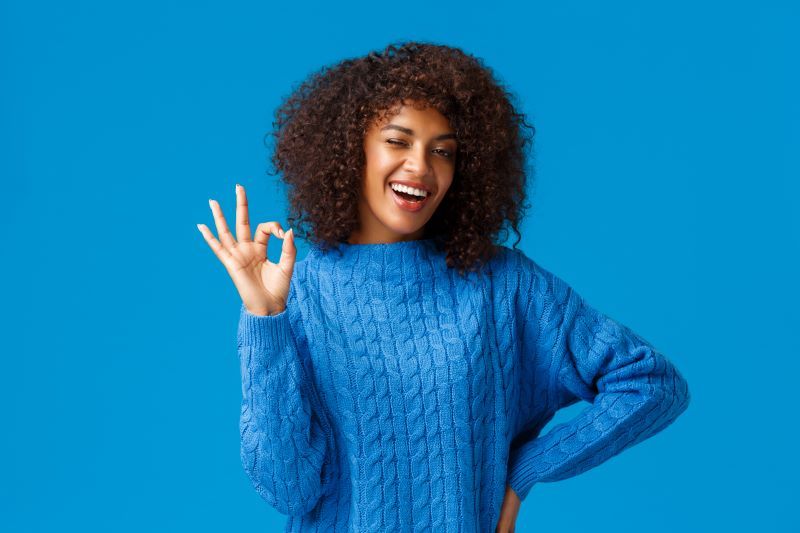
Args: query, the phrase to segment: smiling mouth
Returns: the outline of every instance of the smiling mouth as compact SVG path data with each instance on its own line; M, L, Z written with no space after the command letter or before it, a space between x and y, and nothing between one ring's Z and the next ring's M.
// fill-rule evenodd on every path
M425 198L395 190L390 186L389 188L394 198L396 205L401 209L405 211L414 212L421 210L424 205L425 205L432 195L429 193Z
M417 183L396 181L392 181L387 185L394 191L396 195L403 199L412 202L421 201L432 195L432 192L429 188ZM408 192L397 190L402 188L410 188L412 189ZM418 190L421 191L422 195L412 194Z
M422 197L418 196L408 193L392 189L395 194L396 194L405 200L413 202L418 202L423 200L427 197Z

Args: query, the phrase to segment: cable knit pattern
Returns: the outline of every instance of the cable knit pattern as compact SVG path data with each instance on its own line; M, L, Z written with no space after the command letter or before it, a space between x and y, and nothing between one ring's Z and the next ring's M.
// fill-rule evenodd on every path
M596 466L667 427L687 408L690 398L687 382L667 358L639 335L595 309L562 280L519 251L502 245L483 271L463 278L445 264L445 254L429 239L380 244L349 244L324 252L314 244L304 260L296 262L285 312L272 316L256 316L241 307L238 334L242 378L241 455L244 468L261 498L287 517L286 531L403 531L494 532L507 484L524 500L535 483L562 480ZM581 400L589 403L577 417L538 435L558 410Z

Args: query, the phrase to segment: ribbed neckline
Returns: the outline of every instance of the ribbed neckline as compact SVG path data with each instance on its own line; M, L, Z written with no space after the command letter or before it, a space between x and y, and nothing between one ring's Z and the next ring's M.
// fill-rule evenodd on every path
M446 269L445 250L437 250L434 238L421 239L388 243L354 244L346 242L338 242L338 250L331 248L324 252L316 243L311 243L307 258L333 263L336 267L351 270L353 275L358 278L367 278L396 279L415 280Z

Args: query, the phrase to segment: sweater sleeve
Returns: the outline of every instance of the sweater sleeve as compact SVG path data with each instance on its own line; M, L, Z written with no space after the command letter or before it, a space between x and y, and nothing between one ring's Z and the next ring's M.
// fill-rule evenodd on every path
M557 481L577 475L604 462L628 448L652 436L665 428L687 409L690 398L687 382L672 363L647 341L623 325L590 306L579 294L559 278L528 259L524 259L530 269L530 284L521 284L520 290L530 292L518 295L518 300L537 299L540 304L524 306L528 313L524 316L525 338L535 339L533 347L523 345L523 358L534 358L539 375L548 376L547 407L545 418L549 420L557 410L581 400L592 403L570 421L553 426L546 434L515 443L509 454L508 483L523 501L535 483Z
M242 380L242 396L240 426L242 464L254 487L263 499L281 513L288 515L302 515L313 509L321 496L331 484L332 431L321 407L317 392L308 376L305 352L297 347L302 345L292 327L295 302L291 291L286 310L276 315L264 316L252 314L242 304L237 337Z

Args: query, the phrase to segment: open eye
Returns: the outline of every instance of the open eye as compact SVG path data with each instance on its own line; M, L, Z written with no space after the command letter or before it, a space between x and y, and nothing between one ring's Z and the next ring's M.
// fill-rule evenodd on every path
M447 150L441 149L437 149L436 151L440 153L443 157L448 158L452 158L453 154L453 153Z

